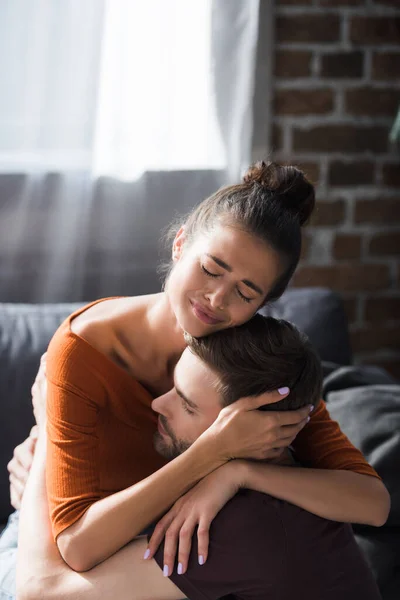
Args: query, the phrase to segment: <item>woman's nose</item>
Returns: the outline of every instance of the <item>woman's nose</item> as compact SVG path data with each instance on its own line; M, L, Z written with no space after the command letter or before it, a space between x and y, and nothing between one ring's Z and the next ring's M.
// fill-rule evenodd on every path
M226 308L227 302L227 296L228 292L225 287L221 285L215 288L206 295L207 298L210 304L213 309L221 309Z

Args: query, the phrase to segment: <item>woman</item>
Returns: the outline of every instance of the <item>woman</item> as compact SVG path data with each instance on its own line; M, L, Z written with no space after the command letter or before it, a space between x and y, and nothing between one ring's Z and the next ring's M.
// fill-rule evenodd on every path
M249 170L242 184L224 188L198 206L175 236L173 247L173 267L167 279L165 292L151 296L102 300L77 313L63 324L51 342L48 354L48 417L47 485L53 534L63 559L75 570L86 570L109 557L155 520L196 483L218 468L222 474L230 458L271 458L292 443L300 460L315 469L292 470L282 467L272 477L266 464L264 478L259 465L250 465L247 486L280 497L326 518L380 525L387 519L388 494L374 471L329 418L323 402L309 421L305 412L289 415L252 413L251 409L283 397L294 382L282 382L281 395L275 394L224 409L217 420L189 450L165 465L152 447L152 436L157 426L150 407L152 398L173 387L173 368L185 346L183 330L197 337L245 322L265 303L282 295L299 261L302 226L314 208L314 189L297 168L262 163ZM152 555L159 536L171 522L176 535L166 551L166 568L172 569L179 519L173 509L164 517L148 556ZM198 552L206 561L207 527L202 527ZM207 501L202 487L197 505L207 510ZM142 456L132 475L132 459ZM226 490L211 491L217 494L226 501ZM179 502L180 512L185 513L184 499ZM185 556L178 555L185 570ZM192 503L196 488L190 492Z

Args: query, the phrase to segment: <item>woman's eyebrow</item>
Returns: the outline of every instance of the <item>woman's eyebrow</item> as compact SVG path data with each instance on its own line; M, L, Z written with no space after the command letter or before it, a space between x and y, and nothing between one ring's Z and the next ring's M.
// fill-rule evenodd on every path
M226 263L217 257L213 255L209 254L205 254L213 260L222 268L228 271L228 272L232 272L233 269ZM261 295L264 295L264 293L256 284L249 280L245 279L246 280L242 280L243 283L254 290L256 292Z

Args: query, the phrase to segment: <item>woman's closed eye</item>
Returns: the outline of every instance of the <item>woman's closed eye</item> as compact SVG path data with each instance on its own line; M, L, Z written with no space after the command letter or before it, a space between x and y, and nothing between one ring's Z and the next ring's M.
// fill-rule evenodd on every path
M201 267L205 274L209 276L210 277L214 277L214 278L219 276L219 274L212 273L205 268L204 265L201 265Z
M200 265L204 273L208 276L212 278L216 278L222 276L219 274L213 273L208 270L204 265ZM255 299L246 296L241 292L239 288L237 288L237 293L238 295L244 302L249 303L253 301Z

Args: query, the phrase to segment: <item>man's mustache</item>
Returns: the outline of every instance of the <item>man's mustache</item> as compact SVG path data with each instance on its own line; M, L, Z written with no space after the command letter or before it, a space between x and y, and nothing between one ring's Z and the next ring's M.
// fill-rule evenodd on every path
M169 427L168 422L165 416L160 414L159 417L161 423L164 429L169 436L170 437L174 440L175 440L175 436Z

